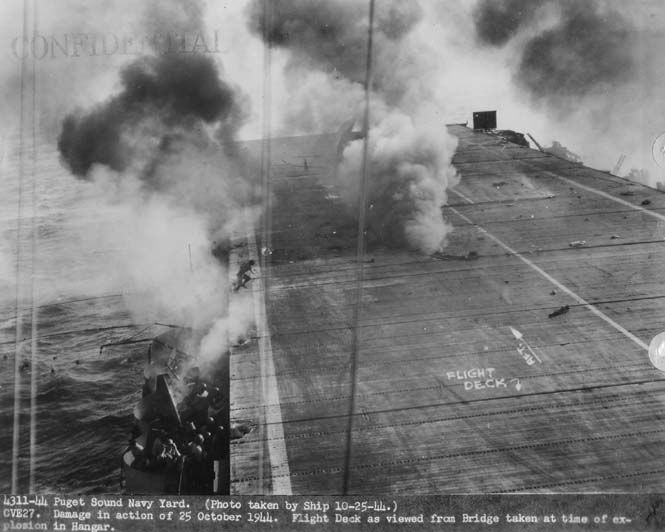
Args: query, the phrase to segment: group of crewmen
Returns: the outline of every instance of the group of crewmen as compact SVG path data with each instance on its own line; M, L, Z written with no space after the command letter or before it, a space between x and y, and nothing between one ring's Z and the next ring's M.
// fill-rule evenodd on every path
M207 415L211 406L214 412L216 406L220 406L221 392L217 386L210 391L205 383L199 382L193 384L182 404L182 423L176 427L158 418L151 423L144 446L137 441L141 431L137 427L129 445L132 456L131 467L139 470L172 473L171 477L182 478L185 485L177 485L177 492L184 490L189 493L210 493L214 474L211 461L223 459L226 453L227 441L221 412L212 416Z
M214 476L210 461L222 459L227 452L228 436L225 432L221 408L227 408L219 388L215 387L208 391L208 385L197 378L190 385L190 389L180 406L181 421L178 425L158 417L142 430L137 426L129 444L131 454L130 467L146 471L167 471L176 473L187 484L184 488L190 493L202 493L209 492ZM255 261L250 259L241 263L233 287L234 292L245 287L255 273L254 269ZM143 446L138 440L142 432L148 433ZM220 412L209 417L209 411ZM179 492L184 486L178 485Z

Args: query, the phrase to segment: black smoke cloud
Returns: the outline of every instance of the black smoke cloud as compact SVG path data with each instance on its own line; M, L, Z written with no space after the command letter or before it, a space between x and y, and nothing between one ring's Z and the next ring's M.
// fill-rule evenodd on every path
M365 78L368 14L367 3L354 0L279 0L270 2L269 16L264 16L264 0L253 0L248 7L247 16L250 30L273 46L289 49L291 55L288 68L314 68L341 76L356 83L362 83ZM377 4L374 27L375 50L393 50L422 17L422 10L416 2L383 1ZM378 65L374 80L374 87L381 91L386 74Z
M538 9L544 4L546 0L485 0L478 5L473 16L477 35L480 41L484 44L495 46L501 46L507 43L519 29L533 20Z
M223 75L213 56L193 53L165 53L154 47L149 53L132 61L119 70L119 89L95 106L69 114L63 121L58 142L61 161L78 178L92 182L90 189L97 190L101 212L105 203L116 216L106 219L94 236L95 242L107 242L114 251L109 268L121 278L123 292L140 292L140 298L127 297L127 303L137 322L160 320L208 331L198 353L202 362L217 356L233 335L249 326L246 298L234 304L236 308L226 318L228 274L219 259L227 252L231 235L256 223L260 215L259 188L249 179L235 141L236 135L246 116L246 96ZM178 34L204 32L204 2L197 0L148 0L141 24L148 34L165 33Z
M382 0L376 3L373 27L371 118L368 149L370 166L366 218L368 236L383 244L431 253L441 249L450 228L442 218L441 207L446 201L446 187L456 180L455 172L449 164L455 142L434 118L439 110L432 87L427 81L437 66L430 63L427 47L415 39L416 27L423 15L422 7L415 1ZM269 44L288 52L287 76L300 80L301 86L313 88L304 98L310 108L335 108L336 120L361 119L363 84L365 80L369 14L368 3L355 0L252 0L247 12L249 29ZM352 216L357 215L361 171L363 158L363 139L349 141L343 149L336 175L336 185ZM334 123L323 123L319 132L333 129ZM344 116L340 101L349 103Z
M629 81L634 75L634 32L630 22L607 4L594 0L583 1L523 0L483 0L478 4L474 13L474 19L477 36L482 43L492 46L503 46L537 20L547 5L555 14L555 24L545 28L519 42L517 51L518 57L514 74L516 84L527 91L534 102L547 104L562 111L574 109L575 99L601 93L612 87Z
M537 98L540 94L566 98L585 95L615 84L629 81L633 75L633 45L634 33L625 19L616 12L602 10L592 2L575 2L565 11L559 24L528 41L524 50L517 74L518 81Z
M101 164L119 172L125 171L134 161L142 143L136 143L136 131L145 130L146 123L153 124L152 134L161 135L160 148L168 147L175 131L200 129L204 124L217 125L220 136L230 146L234 134L242 122L243 112L233 88L220 79L218 69L209 56L171 54L159 56L148 56L138 59L123 69L120 75L122 91L91 111L71 114L64 119L58 145L63 161L76 176L87 178L94 164Z

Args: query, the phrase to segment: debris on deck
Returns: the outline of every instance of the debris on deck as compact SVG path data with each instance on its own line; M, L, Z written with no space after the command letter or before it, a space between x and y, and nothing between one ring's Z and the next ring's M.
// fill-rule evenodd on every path
M570 309L569 305L565 305L554 311L548 315L549 318L553 318L567 313Z

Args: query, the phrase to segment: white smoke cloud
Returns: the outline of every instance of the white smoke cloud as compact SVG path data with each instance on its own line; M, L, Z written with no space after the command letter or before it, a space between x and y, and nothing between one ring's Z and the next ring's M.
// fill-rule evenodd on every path
M361 85L341 77L318 71L294 72L287 77L286 84L291 96L284 104L282 114L279 118L279 124L278 133L285 135L298 135L337 131L345 121L352 117L361 116L364 97L364 93Z
M123 183L122 188L109 183L107 171L91 186L96 187L114 204L106 213L112 212L113 223L97 225L94 236L97 245L108 250L114 250L105 260L114 287L124 293L136 322L163 321L193 328L209 327L212 322L225 311L228 274L211 253L210 234L206 217L179 203L172 197L161 194L142 195L138 183Z
M255 316L250 294L242 293L234 297L229 304L228 315L217 319L210 328L207 334L202 338L200 343L198 360L203 370L213 364L219 354L220 346L237 343L242 340L246 340L248 332L254 324Z
M367 224L370 241L431 253L440 250L451 227L442 219L441 208L446 200L446 187L456 183L455 171L450 164L456 143L445 128L446 102L437 94L434 86L438 65L430 43L420 37L421 9L418 3L377 2L375 15L371 97L369 164L371 168L368 196ZM284 114L297 132L313 133L334 131L350 119L362 124L368 9L364 3L341 1L333 2L285 0L271 4L273 13L266 29L262 2L257 0L249 4L248 15L250 28L261 37L267 36L276 50L275 55L286 54L284 63L285 75L292 76L293 103L286 105ZM362 140L356 140L344 149L337 174L341 197L345 199L351 215L357 215L359 186L361 175Z
M35 87L36 135L42 169L38 197L61 210L56 226L64 232L56 247L38 240L38 251L52 265L40 264L40 303L77 296L122 293L135 321L140 323L160 321L206 330L225 319L228 309L229 271L211 254L214 245L226 245L232 232L252 225L261 213L252 171L245 167L227 143L241 125L242 115L228 117L232 135L219 135L214 126L198 130L186 122L170 123L168 145L162 142L163 125L157 117L139 122L123 131L123 138L136 152L131 164L120 173L98 165L91 169L88 183L77 182L59 163L53 150L64 117L77 110L89 111L120 92L119 72L138 58L136 41L129 52L95 56L83 52L76 57L60 52L34 61L36 76L32 75L33 62L28 60L23 80L28 96ZM245 85L252 91L248 99L259 101L261 45L244 30L238 4L234 3L227 12L218 4L113 0L94 5L80 0L55 0L48 3L38 0L36 14L29 12L28 31L63 42L66 34L103 34L138 38L156 31L217 32L219 52L206 55L219 67L220 76L234 87ZM0 6L0 27L3 40L0 71L4 89L0 103L4 115L2 137L10 139L10 151L18 149L19 103L22 61L12 52L12 39L21 37L24 1L9 0ZM7 230L1 234L0 259L2 294L14 283L15 232ZM2 207L15 206L17 172L12 172L5 189L13 196L3 198ZM247 131L259 131L259 113L252 111ZM138 179L149 167L157 186L149 186ZM239 108L250 108L237 90ZM32 101L28 97L26 113L32 113ZM145 16L147 11L162 13L160 17ZM30 198L24 193L24 204L30 205ZM217 346L220 353L226 343Z
M368 153L371 162L368 189L368 218L369 237L405 246L430 254L441 250L446 245L446 235L453 229L442 217L441 208L446 202L446 189L459 181L456 172L450 165L450 156L454 151L457 142L449 136L440 134L441 127L436 119L427 119L424 114L410 115L387 109L385 116L370 128ZM342 194L350 205L355 203L360 194L362 163L363 139L351 142L345 150L338 172Z

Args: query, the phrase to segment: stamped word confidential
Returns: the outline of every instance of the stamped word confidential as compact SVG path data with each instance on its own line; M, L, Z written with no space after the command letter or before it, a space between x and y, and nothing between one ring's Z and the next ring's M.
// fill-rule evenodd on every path
M15 37L11 42L12 54L19 59L30 57L39 60L47 59L89 57L119 55L142 55L149 52L159 54L220 53L218 30L210 32L186 32L178 33L160 32L140 35L105 33L68 33L60 35L47 35L35 34L31 36Z

